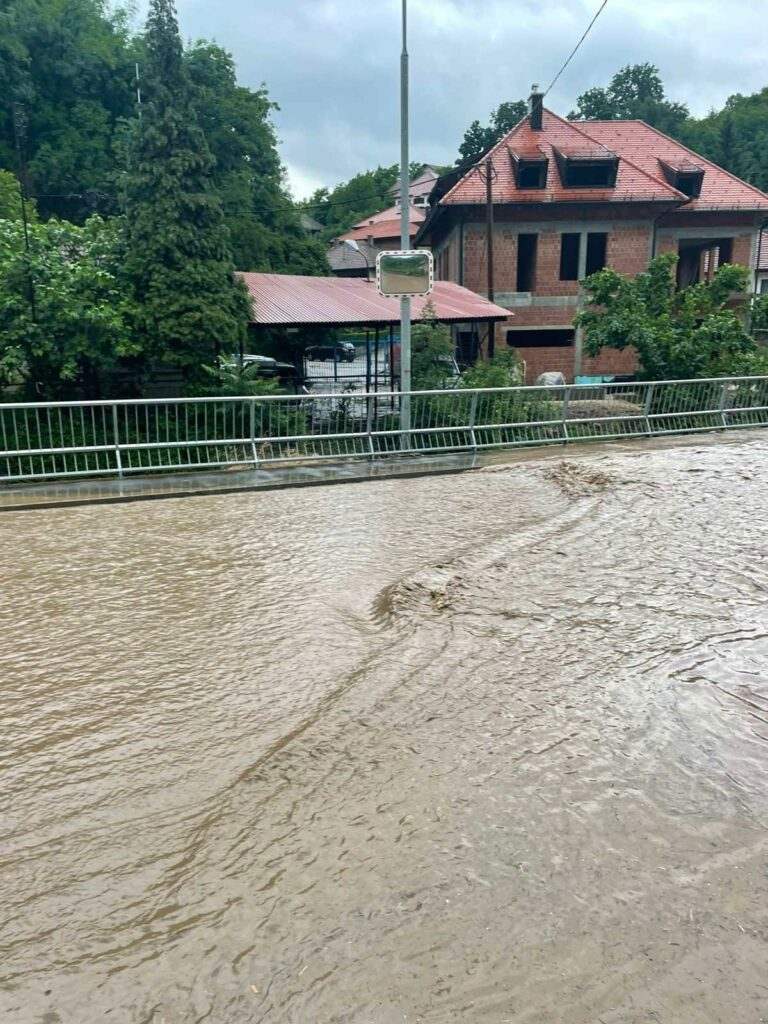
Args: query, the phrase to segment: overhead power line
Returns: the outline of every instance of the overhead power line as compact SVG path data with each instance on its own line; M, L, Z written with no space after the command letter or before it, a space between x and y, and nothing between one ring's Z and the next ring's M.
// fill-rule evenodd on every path
M608 0L603 1L583 34L545 91L544 95L547 95L562 75L578 51L585 40L607 4Z

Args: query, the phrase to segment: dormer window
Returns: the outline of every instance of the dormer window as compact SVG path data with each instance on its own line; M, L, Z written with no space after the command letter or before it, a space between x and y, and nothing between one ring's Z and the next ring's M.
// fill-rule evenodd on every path
M510 155L517 188L521 190L544 189L547 183L548 159L545 154L537 150L526 152L510 149Z
M698 198L701 193L705 171L702 167L690 161L683 161L673 164L660 159L659 163L666 179L670 185L691 198Z
M564 187L578 189L601 189L614 188L616 184L619 160L616 154L602 147L592 149L584 149L563 151L554 149L561 181Z

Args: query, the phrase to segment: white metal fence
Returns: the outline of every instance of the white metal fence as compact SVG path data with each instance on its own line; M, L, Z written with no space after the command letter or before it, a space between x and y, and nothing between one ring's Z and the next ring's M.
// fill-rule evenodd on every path
M640 383L411 392L411 429L404 433L399 424L399 393L351 394L0 404L0 482L98 475L115 475L326 459L387 456L405 453L435 453L764 426L768 426L768 376Z

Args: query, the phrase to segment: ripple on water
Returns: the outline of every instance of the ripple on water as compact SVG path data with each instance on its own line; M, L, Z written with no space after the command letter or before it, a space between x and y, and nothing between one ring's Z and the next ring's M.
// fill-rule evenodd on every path
M567 1004L570 1022L753 1020L760 993L760 908L766 899L768 692L766 444L751 439L741 444L535 461L465 475L25 514L0 521L5 549L17 552L2 598L2 832L0 1006L12 1024L46 1020L77 1024L109 1012L112 1022L240 1021L553 1021ZM12 543L22 523L25 546Z

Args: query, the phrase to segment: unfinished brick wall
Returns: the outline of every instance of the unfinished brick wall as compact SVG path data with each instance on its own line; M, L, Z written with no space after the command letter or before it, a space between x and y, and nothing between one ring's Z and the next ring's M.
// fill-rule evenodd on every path
M572 381L574 373L574 347L524 347L515 349L516 354L526 364L525 384L533 384L540 373L554 371L563 373L567 381ZM634 374L638 367L637 358L634 349L619 350L605 349L596 357L582 356L582 375L627 375Z
M652 234L652 229L651 225L640 227L617 227L609 233L608 240L606 261L608 266L618 272L629 276L633 276L644 271L647 267L650 259Z
M579 292L579 282L560 280L561 238L563 231L573 229L571 224L542 224L538 232L534 294L538 296L576 296ZM608 233L606 259L607 265L624 274L633 275L645 269L649 261L652 225L626 226L616 223ZM518 227L509 225L497 225L494 234L494 287L496 293L517 292L517 271ZM465 286L481 294L487 294L487 240L484 228L475 225L467 227L465 232L464 279Z

